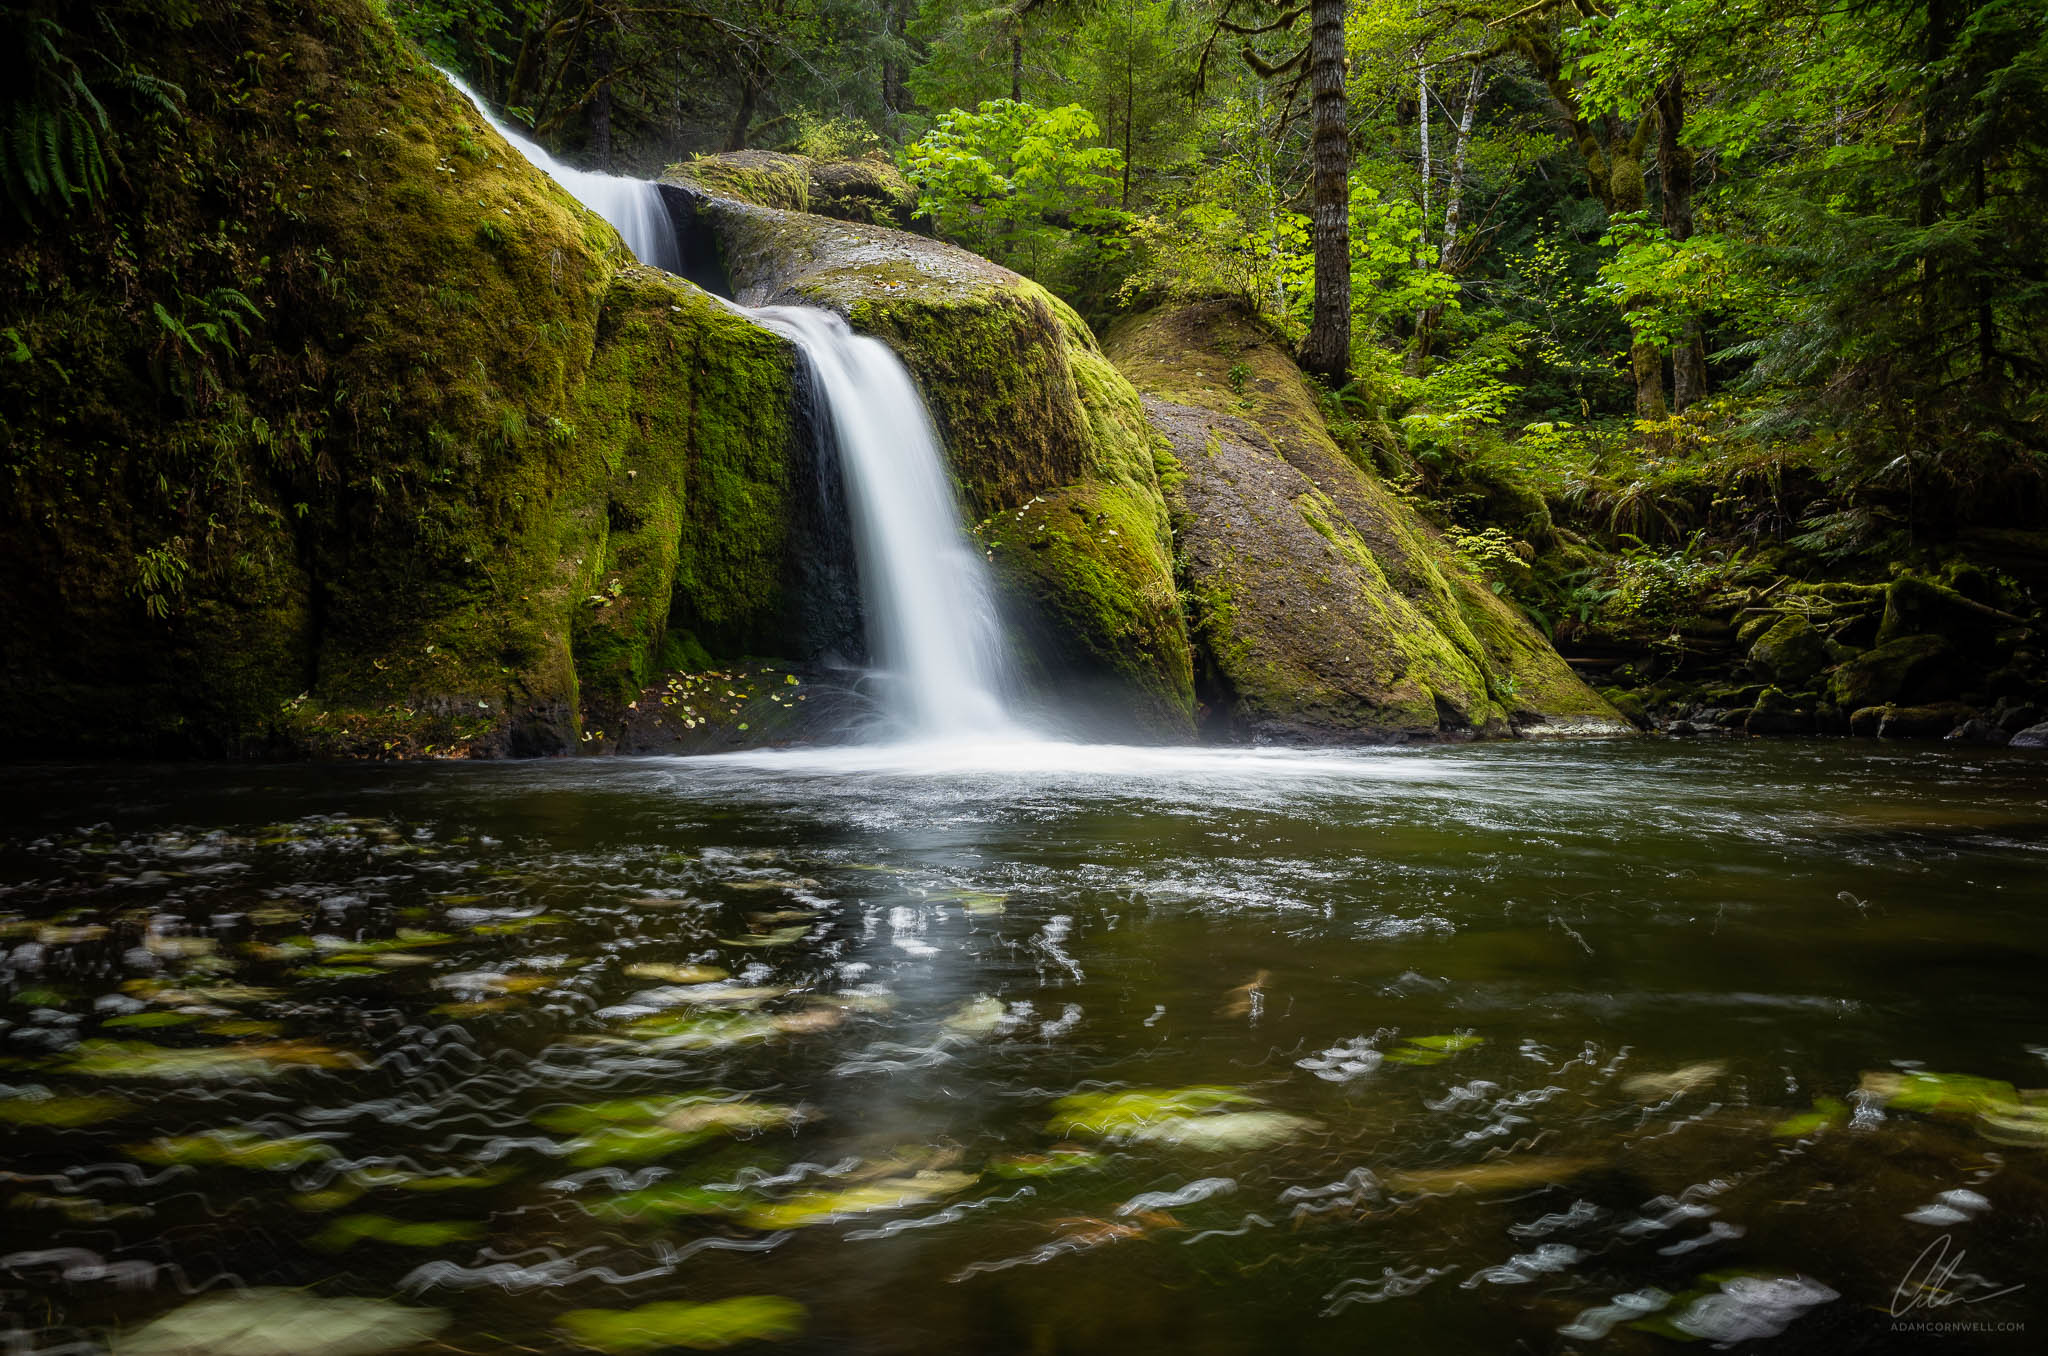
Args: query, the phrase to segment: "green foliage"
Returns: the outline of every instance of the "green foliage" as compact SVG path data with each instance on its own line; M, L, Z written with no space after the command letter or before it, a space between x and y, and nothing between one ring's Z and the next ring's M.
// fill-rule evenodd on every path
M60 217L101 200L117 160L114 132L105 99L118 92L133 101L178 117L181 89L123 61L126 52L117 30L102 17L91 37L105 46L87 46L88 38L65 24L85 16L65 10L62 20L38 11L46 7L16 3L0 9L10 39L0 57L0 85L8 91L0 103L0 186L21 222L32 224L42 217Z
M1510 324L1470 345L1456 361L1445 363L1420 381L1418 406L1399 421L1413 452L1422 460L1440 459L1446 451L1464 454L1476 433L1501 423L1520 388L1502 378L1516 362L1515 352L1528 335L1527 327Z
M1617 617L1652 622L1670 621L1691 612L1703 592L1740 570L1745 553L1742 548L1729 549L1708 545L1703 532L1695 532L1678 548L1655 548L1631 538L1614 569L1614 588L1606 609Z
M1687 328L1713 312L1751 334L1792 319L1778 304L1766 280L1746 267L1747 253L1729 238L1700 234L1680 240L1649 220L1647 213L1635 212L1615 217L1599 243L1616 251L1599 269L1599 282L1589 291L1618 307L1634 338L1666 353L1685 336Z
M181 604L191 570L186 543L181 537L169 541L140 554L135 559L137 577L132 591L143 602L147 615L160 620L170 617Z
M161 302L152 302L151 312L161 331L154 353L160 370L169 374L180 396L195 408L206 409L222 394L222 369L237 356L238 344L251 337L250 320L262 323L263 315L251 298L235 288L217 287L198 297L182 293L177 296L178 310L175 315Z
M903 151L903 170L919 190L918 216L930 219L943 234L1030 275L1049 271L1057 259L1120 250L1123 213L1108 205L1124 160L1115 148L1089 144L1101 135L1094 117L1078 104L1049 108L1003 99L984 102L975 111L957 110L941 115L930 131Z
M856 159L880 148L880 138L863 122L855 118L823 114L807 109L799 109L792 117L793 130L787 147L793 153L825 161Z

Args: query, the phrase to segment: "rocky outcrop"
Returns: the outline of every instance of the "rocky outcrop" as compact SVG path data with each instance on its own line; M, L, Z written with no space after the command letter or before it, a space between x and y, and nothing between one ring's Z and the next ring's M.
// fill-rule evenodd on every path
M742 150L698 157L670 166L665 176L670 183L692 187L708 195L781 210L807 212L840 220L910 229L915 225L916 191L904 175L879 152L858 160L822 161L799 155L758 150Z
M964 250L906 232L761 205L711 191L696 162L663 180L681 235L698 250L685 266L745 305L802 304L837 309L858 329L886 340L914 375L942 436L956 483L994 568L1000 595L1020 634L1019 657L1070 701L1129 716L1152 735L1184 736L1192 731L1192 658L1172 572L1172 545L1154 438L1132 389L1072 310L1033 282Z
M1145 411L1171 448L1177 472L1167 477L1185 589L1213 708L1229 731L1254 738L1374 741L1553 733L1625 733L1631 725L1571 672L1541 634L1458 563L1426 524L1376 478L1345 457L1326 433L1312 394L1291 360L1255 322L1227 302L1160 310L1122 323L1109 333L1109 354L1143 394Z
M589 706L630 696L679 639L730 654L800 650L801 486L807 455L793 352L697 289L636 265L615 234L512 152L366 0L283 7L197 0L184 6L119 6L66 41L116 41L184 91L178 117L109 97L121 167L101 208L12 233L0 248L0 323L16 359L0 364L0 402L12 472L0 490L0 627L9 636L0 673L13 749L524 755L579 747Z

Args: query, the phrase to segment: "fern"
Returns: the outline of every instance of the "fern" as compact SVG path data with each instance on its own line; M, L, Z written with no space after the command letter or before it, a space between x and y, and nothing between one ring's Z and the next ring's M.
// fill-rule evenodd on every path
M94 83L124 92L132 103L179 116L180 87L91 48L75 59L61 44L74 36L55 20L10 6L2 12L18 43L8 94L0 106L0 186L19 219L32 225L39 214L63 215L98 202L107 190L114 161L114 125ZM101 33L120 41L103 14L99 16ZM100 72L90 80L81 60Z

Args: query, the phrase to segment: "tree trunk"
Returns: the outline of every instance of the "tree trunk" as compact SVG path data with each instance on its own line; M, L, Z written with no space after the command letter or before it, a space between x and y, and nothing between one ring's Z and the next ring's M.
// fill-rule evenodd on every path
M1514 30L1512 48L1527 58L1549 91L1562 117L1566 120L1586 171L1588 188L1612 217L1644 209L1645 192L1641 158L1651 116L1639 118L1633 133L1625 132L1622 123L1610 114L1591 121L1580 106L1579 93L1566 75L1562 55L1541 27L1531 22ZM1662 419L1668 412L1662 389L1662 359L1654 346L1637 341L1631 345L1630 366L1637 390L1636 405L1639 418Z
M1014 102L1021 101L1021 81L1023 58L1023 18L1020 10L1012 15L1010 39L1010 99Z
M1694 231L1693 203L1695 160L1693 152L1679 142L1684 126L1684 79L1682 73L1674 73L1660 89L1657 98L1658 140L1657 153L1662 191L1662 224L1672 240L1688 240ZM1673 381L1672 407L1681 412L1706 395L1707 377L1703 335L1697 316L1686 319L1682 336L1671 352Z
M1429 65L1418 63L1418 120L1420 153L1422 226L1415 257L1417 267L1421 266L1427 254L1426 239L1431 203L1431 191L1433 172L1432 160L1429 73Z
M1306 369L1340 385L1347 373L1350 344L1350 268L1348 226L1348 129L1344 81L1346 0L1311 0L1309 72L1313 98L1313 199L1312 218L1315 288L1312 323L1300 356Z
M1473 123L1483 83L1483 69L1475 62L1472 66L1454 142L1445 217L1437 265L1445 273L1457 272L1455 252L1461 225L1466 166ZM1409 375L1420 375L1445 307L1439 304L1426 309L1418 318L1415 339L1407 365Z
M745 149L746 140L757 106L758 91L755 78L750 71L742 71L740 78L740 98L724 150L730 152Z
M1124 73L1123 139L1124 147L1120 207L1128 211L1130 203L1133 139L1133 127L1135 115L1134 94L1135 35L1131 8L1127 4L1125 12L1126 23Z
M607 32L596 44L593 63L600 78L590 104L590 117L592 149L598 168L608 173L613 170L612 129L613 97L609 77L615 65L615 51L613 35Z
M1631 135L1623 136L1618 122L1609 129L1607 158L1609 170L1608 201L1610 217L1644 210L1646 193L1642 164L1643 145L1652 115L1646 111ZM1669 413L1662 382L1663 354L1655 345L1636 338L1630 347L1630 367L1636 390L1636 416L1641 419L1664 419ZM1630 309L1630 299L1622 299L1623 310Z
M1447 203L1438 267L1448 270L1452 269L1454 253L1461 224L1464 182L1471 136L1477 104L1482 91L1483 77L1482 69L1475 63L1472 68L1454 144Z
M906 39L909 0L887 0L884 9L885 50L881 73L881 99L889 134L900 138L902 114L908 103L904 86L907 75L906 65L900 58L900 46Z

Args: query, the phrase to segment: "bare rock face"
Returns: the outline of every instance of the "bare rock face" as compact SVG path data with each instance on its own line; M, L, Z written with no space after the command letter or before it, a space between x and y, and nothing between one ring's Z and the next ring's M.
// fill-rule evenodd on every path
M1575 675L1535 629L1455 562L1427 525L1332 443L1299 370L1256 323L1229 303L1212 302L1154 312L1123 323L1111 332L1107 351L1144 394L1146 412L1178 463L1166 479L1187 597L1214 717L1239 736L1293 740L1404 741L1548 734L1623 734L1631 726Z

